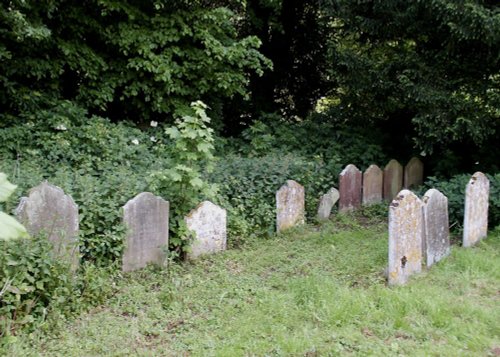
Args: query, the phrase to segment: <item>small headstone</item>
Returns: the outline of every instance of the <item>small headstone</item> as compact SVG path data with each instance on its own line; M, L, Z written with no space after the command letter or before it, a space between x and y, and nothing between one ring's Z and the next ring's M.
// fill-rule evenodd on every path
M126 242L122 262L122 270L125 272L132 271L143 268L150 262L162 266L165 262L165 250L168 249L169 231L169 202L148 192L143 192L127 202L123 208L124 215L123 220L127 230Z
M383 171L376 165L370 165L363 175L363 204L367 205L382 202L383 180Z
M409 190L402 190L392 202L389 207L389 252L388 281L389 285L400 285L405 284L410 276L421 271L422 256L423 216L422 204L421 200Z
M350 164L339 174L339 191L340 195L339 204L339 211L343 212L355 209L360 207L362 198L362 172L354 165Z
M404 187L408 189L413 189L418 187L423 184L423 174L424 166L422 162L419 158L414 157L406 164L404 171Z
M276 193L277 225L277 232L279 232L297 225L305 223L305 191L303 186L293 180L287 180L286 184L281 187Z
M332 187L327 193L321 196L319 204L317 216L319 220L325 220L329 219L331 212L332 209L336 202L338 201L339 197L339 191L335 188Z
M490 183L487 177L481 172L476 172L471 178L466 187L465 200L465 204L463 234L463 246L468 247L472 246L478 242L487 235L488 221L489 191L489 187Z
M226 210L216 205L209 201L204 201L195 208L184 218L188 229L194 233L194 239L191 246L191 252L188 253L188 259L194 259L201 255L214 253L226 250L227 230L226 225L227 215Z
M391 201L395 198L398 193L402 188L403 184L403 168L401 164L397 161L393 159L385 166L383 176L383 198L387 201Z
M71 196L65 194L62 189L45 181L38 186L30 190L28 197L23 197L19 205L16 210L16 214L21 222L25 225L29 233L32 235L44 234L53 245L56 256L66 260L70 263L73 270L77 270L79 263L79 253L78 238L79 224L78 207L73 200Z
M424 219L423 259L424 258L427 267L431 267L435 263L449 255L450 251L449 225L448 212L448 198L436 189L429 189L423 197Z

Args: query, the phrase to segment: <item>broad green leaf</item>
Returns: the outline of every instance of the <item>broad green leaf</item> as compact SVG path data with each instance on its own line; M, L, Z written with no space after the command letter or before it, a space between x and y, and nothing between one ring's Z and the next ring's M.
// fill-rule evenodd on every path
M6 201L16 188L17 186L9 182L5 173L0 173L0 202L2 202Z
M17 220L3 212L0 212L0 240L9 240L21 238L26 238L29 236L24 226L20 224Z

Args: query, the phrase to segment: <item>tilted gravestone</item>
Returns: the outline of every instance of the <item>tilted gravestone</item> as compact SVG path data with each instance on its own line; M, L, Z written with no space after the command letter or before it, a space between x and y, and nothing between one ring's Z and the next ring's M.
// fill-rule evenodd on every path
M421 271L422 259L423 214L422 203L420 199L409 190L401 190L389 206L389 254L388 281L389 285L400 285L405 284L410 276Z
M422 162L419 158L413 157L407 164L404 169L404 187L408 189L413 189L418 187L423 184L423 174L424 166Z
M383 176L383 196L384 200L388 201L392 201L396 196L403 186L403 168L401 164L397 161L393 159L385 166Z
M370 165L367 170L363 174L363 196L362 200L364 205L367 205L382 202L383 182L383 171L376 165Z
M339 191L340 195L339 204L339 211L343 212L355 209L360 207L362 198L362 172L354 165L350 164L339 174Z
M297 225L305 223L305 191L303 186L293 180L287 180L286 184L281 187L276 193L276 202L277 216L276 218L277 232L279 232Z
M188 259L194 259L201 255L214 253L226 250L227 238L227 226L226 228L227 215L226 210L216 205L209 201L204 201L195 208L184 218L188 229L194 233L194 239L191 245L191 250L187 255Z
M31 189L28 196L22 198L20 203L16 210L16 214L21 222L25 225L29 233L32 235L44 234L53 245L56 256L68 261L74 271L79 265L79 251L78 240L79 222L78 207L73 200L71 196L65 194L62 189L45 181L38 186Z
M465 204L463 234L463 247L470 247L478 242L487 235L488 221L489 191L489 186L490 184L488 179L482 172L477 172L473 174L466 187L465 198Z
M143 268L150 263L161 265L165 264L165 252L168 248L169 234L169 202L148 192L143 192L127 202L123 208L123 222L127 229L127 233L122 262L122 271L127 272Z
M329 219L331 212L332 209L336 202L338 201L339 197L339 191L335 188L332 187L327 193L321 196L319 204L317 216L319 220L325 220Z
M449 225L448 212L448 198L436 189L429 189L423 197L424 221L423 257L427 267L430 267L445 257L449 255L450 251Z

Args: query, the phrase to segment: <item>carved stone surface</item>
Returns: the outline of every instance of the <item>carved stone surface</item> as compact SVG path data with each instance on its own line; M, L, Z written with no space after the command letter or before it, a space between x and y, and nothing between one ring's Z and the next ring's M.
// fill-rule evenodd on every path
M297 225L305 223L305 191L303 186L293 180L287 180L287 183L280 188L276 193L277 225L277 232L279 232Z
M389 254L388 281L389 285L400 285L405 284L410 276L421 271L422 256L423 216L422 204L421 200L409 190L402 190L392 202L389 207Z
M214 253L226 250L227 240L227 215L226 210L216 205L209 201L204 201L195 208L184 218L188 229L194 232L194 239L191 246L191 252L188 253L188 259L194 259L201 255Z
M350 164L339 174L339 191L340 195L339 204L339 211L343 212L355 209L360 207L362 198L362 172L354 165Z
M149 263L161 265L165 264L165 250L168 249L169 231L169 202L148 192L142 192L126 203L123 209L124 215L123 220L127 230L126 240L122 263L122 270L126 272L143 268Z
M317 216L319 220L325 220L329 219L331 212L332 209L336 202L338 201L339 197L339 191L335 188L332 187L327 193L321 196L319 204Z
M426 266L429 267L436 263L445 257L449 255L450 251L449 225L448 212L448 198L436 189L430 189L425 194L423 198L424 218L424 229L423 252L423 257L426 263Z
M419 158L414 157L406 164L404 171L404 187L408 189L413 189L418 187L423 184L423 176L424 166L422 162Z
M464 224L463 235L463 247L470 247L478 242L487 235L488 223L489 193L489 188L490 184L488 179L482 172L476 172L471 178L466 187L465 198Z
M367 170L363 174L363 204L367 205L382 202L383 182L383 171L376 165L370 165Z
M386 165L384 169L383 180L383 198L387 201L391 201L395 198L398 193L402 188L403 184L403 168L401 164L397 161L393 159Z
M78 238L79 224L78 207L73 200L71 196L65 194L62 189L45 181L38 186L30 190L28 197L23 197L19 205L16 210L16 214L21 222L25 225L29 233L32 235L44 234L53 244L55 254L63 259L67 260L73 269L77 269L79 264L79 253Z

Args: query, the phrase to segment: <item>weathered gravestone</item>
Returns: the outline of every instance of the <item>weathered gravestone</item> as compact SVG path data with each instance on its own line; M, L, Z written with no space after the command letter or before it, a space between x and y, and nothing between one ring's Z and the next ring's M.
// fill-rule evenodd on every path
M424 225L423 256L427 267L430 267L445 257L449 255L450 251L449 226L448 211L448 198L436 189L430 189L425 194L423 198Z
M402 188L403 184L403 168L401 164L397 161L393 159L385 166L383 176L383 198L387 201L391 201L395 198L398 193Z
M389 285L400 285L405 284L410 276L421 271L422 256L423 216L421 200L409 190L402 190L392 202L389 207L389 254L388 281Z
M482 172L476 172L471 178L466 187L465 200L464 222L463 237L463 247L469 247L475 244L487 235L488 220L489 192L489 180Z
M276 193L276 203L277 215L276 220L277 228L277 232L279 232L299 224L303 224L305 220L305 191L303 186L293 180L287 180L286 184L281 187Z
M363 174L363 204L367 205L382 202L383 180L383 171L376 165L370 165L367 170Z
M414 157L406 164L404 171L404 187L408 189L413 189L418 187L423 184L423 174L424 166L422 162L419 158Z
M194 239L191 246L191 252L188 253L188 259L194 259L201 255L215 253L226 249L227 231L226 225L227 215L226 210L216 205L209 201L204 201L195 208L184 218L188 229L194 233Z
M339 174L339 190L340 194L339 205L339 211L343 212L355 209L360 207L361 203L362 195L362 172L354 165L350 164Z
M338 201L339 197L339 191L335 188L332 187L327 193L321 196L319 204L317 216L319 220L325 220L329 219L331 212L332 209L336 202Z
M122 270L126 272L144 268L149 262L162 266L165 262L165 251L168 247L169 233L169 202L148 192L143 192L127 202L123 208L123 221L127 229L126 244L122 262Z
M73 200L71 196L65 194L62 189L45 181L38 186L30 190L28 197L23 197L19 205L16 210L16 214L21 222L25 225L29 233L32 235L44 234L53 245L55 254L62 259L66 260L71 266L73 270L77 269L79 264L79 253L78 238L79 224L78 207Z

